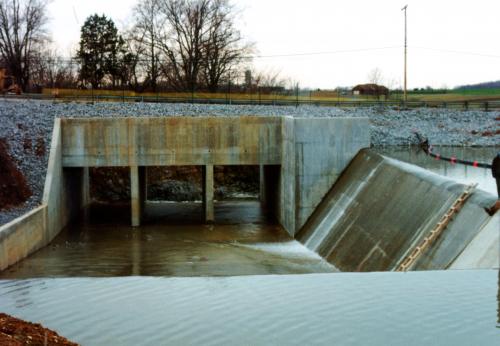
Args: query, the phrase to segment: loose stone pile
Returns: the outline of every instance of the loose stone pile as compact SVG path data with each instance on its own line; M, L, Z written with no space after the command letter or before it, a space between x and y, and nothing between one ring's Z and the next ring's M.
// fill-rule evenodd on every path
M50 101L20 100L0 100L0 138L4 138L9 144L11 154L26 178L33 195L23 206L0 212L0 225L23 213L39 204L42 196L54 117L118 117L179 116L234 116L247 115L270 116L317 117L369 117L371 121L371 135L372 145L379 146L407 145L416 142L412 131L417 131L428 137L431 143L444 145L491 146L500 144L500 112L466 111L459 110L422 108L407 111L385 108L344 108L305 106L294 107L290 106L224 105L140 103L103 102L99 103L54 103Z

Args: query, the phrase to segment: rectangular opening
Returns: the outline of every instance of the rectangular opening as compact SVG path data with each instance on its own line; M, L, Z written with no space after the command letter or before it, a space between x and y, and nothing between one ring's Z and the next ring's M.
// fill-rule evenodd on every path
M202 202L203 198L202 179L202 166L188 165L190 166L155 166L147 167L146 172L146 189L144 223L189 223L200 224L203 220Z
M89 187L90 205L84 217L89 223L96 224L104 224L115 223L121 225L129 225L131 216L130 208L131 194L130 167L91 167L89 170Z

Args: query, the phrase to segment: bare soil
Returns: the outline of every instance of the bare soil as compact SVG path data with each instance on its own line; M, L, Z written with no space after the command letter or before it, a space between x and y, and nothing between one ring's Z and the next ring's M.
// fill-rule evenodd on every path
M30 197L32 193L22 172L18 168L8 151L8 144L4 139L0 139L0 210L5 209L19 205L26 201Z
M0 312L0 345L7 346L30 345L60 345L64 346L69 345L78 345L59 335L55 332L42 326L43 325L24 321L6 314Z

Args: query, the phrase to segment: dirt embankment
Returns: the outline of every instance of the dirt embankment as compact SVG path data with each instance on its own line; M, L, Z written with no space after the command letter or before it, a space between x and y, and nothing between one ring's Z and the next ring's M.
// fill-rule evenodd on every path
M3 313L0 313L0 345L8 346L34 345L39 346L46 345L50 346L54 345L67 346L79 345L74 343L59 335L55 332L42 326L41 324L37 324L24 321Z
M0 139L0 210L7 209L21 204L29 198L32 193L23 174L18 168L9 153L7 143L4 139Z

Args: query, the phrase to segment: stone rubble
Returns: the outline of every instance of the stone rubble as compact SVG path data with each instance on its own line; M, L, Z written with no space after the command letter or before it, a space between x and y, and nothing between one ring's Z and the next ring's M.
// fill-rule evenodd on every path
M467 111L437 108L423 108L401 111L397 109L374 107L346 108L307 106L211 105L200 104L136 103L102 102L98 103L55 102L49 101L0 99L0 138L5 138L9 144L11 156L16 160L20 170L24 173L33 194L22 206L0 212L0 226L38 205L42 198L46 170L48 159L54 117L142 117L173 116L234 116L247 115L270 116L315 117L369 117L371 121L371 138L373 146L397 146L415 144L416 140L413 131L417 131L429 138L430 143L437 145L466 146L500 146L500 133L499 111L486 112L478 110ZM45 152L40 146L45 144Z

